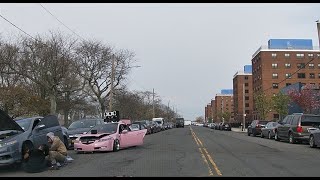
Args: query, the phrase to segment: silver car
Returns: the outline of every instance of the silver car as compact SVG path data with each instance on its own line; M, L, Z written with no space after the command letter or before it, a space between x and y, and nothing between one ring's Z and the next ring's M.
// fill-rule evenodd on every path
M47 144L47 139L46 134L49 132L54 132L55 136L59 136L62 141L63 139L63 135L61 127L57 118L57 116L51 115L44 117L38 116L40 117L23 118L25 119L14 120L3 111L0 108L0 166L12 165L21 162L24 153L26 148L31 149L35 148L42 144Z

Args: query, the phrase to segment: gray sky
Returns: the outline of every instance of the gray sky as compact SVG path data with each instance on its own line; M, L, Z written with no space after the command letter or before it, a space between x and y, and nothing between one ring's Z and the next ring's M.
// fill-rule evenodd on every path
M178 109L178 113L186 119L194 119L198 116L204 116L204 108L216 94L220 93L221 89L232 89L232 83L233 75L239 70L243 70L243 66L251 63L251 55L262 45L267 45L267 41L272 38L313 39L313 46L318 46L317 30L315 21L320 18L320 4L274 4L270 3L266 4L220 4L216 3L206 4L179 3L175 4L137 3L127 4L123 3L115 4L108 3L104 4L60 4L44 4L43 5L65 24L84 38L100 40L119 49L128 49L136 53L136 65L142 66L132 71L128 83L130 90L152 91L152 87L161 97L165 105L170 101L170 106ZM58 30L70 34L72 33L49 14L38 4L34 3L22 4L0 4L0 14L31 35L46 33L50 30ZM0 33L4 35L13 36L20 33L19 31L2 19L0 19Z

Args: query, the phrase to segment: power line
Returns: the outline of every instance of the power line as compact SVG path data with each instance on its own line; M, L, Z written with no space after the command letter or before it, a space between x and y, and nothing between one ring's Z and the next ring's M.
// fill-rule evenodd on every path
M70 30L70 31L81 39L85 41L85 37L84 39L83 37L79 35L74 31L66 25L61 21L54 15L46 8L40 3L39 3L42 8L48 13L52 16L65 27Z
M20 28L6 18L0 14L1 19L2 18L13 26L19 30L33 39L36 40L35 38Z

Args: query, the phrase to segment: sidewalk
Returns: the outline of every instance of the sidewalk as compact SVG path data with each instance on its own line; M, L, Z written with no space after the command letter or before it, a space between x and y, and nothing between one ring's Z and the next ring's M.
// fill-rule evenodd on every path
M243 133L247 133L247 129L246 128L243 132L241 128L231 128L232 131L237 132Z

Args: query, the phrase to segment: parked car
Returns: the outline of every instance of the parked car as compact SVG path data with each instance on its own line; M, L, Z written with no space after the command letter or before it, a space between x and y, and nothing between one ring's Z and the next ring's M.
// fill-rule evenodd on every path
M225 124L222 124L221 129L222 130L231 131L231 124L227 123L223 123Z
M81 135L81 134L86 133L92 128L96 126L97 125L104 124L104 120L102 119L98 119L99 118L95 119L83 119L77 120L73 122L69 125L68 130L69 137L71 141L70 146L68 147L73 148L73 146L75 139Z
M143 140L146 134L147 129L132 131L130 130L129 125L120 120L119 122L115 122L103 124L98 125L91 129L90 133L84 134L77 138L74 144L74 148L77 153L82 152L107 151L118 151L121 149L127 148L133 146L138 146L143 144Z
M131 124L129 127L131 131L135 131L143 129L145 129L143 126L145 125L135 124Z
M140 126L144 125L142 126L147 129L147 134L151 134L152 132L151 133L152 129L151 131L151 126L150 122L146 120L141 120L143 121L135 121L131 124L139 124Z
M300 114L296 114L288 115L282 120L278 122L280 124L276 127L275 132L275 139L276 141L283 140L288 140L291 144L300 142L305 141L305 142L309 141L310 135L310 131L314 130L319 127L320 123L320 115L310 114L304 114L298 113Z
M275 130L278 125L278 123L276 122L268 122L263 129L262 127L261 130L261 138L268 137L266 138L270 139L274 138L275 132Z
M248 136L250 136L252 134L254 137L258 135L261 135L261 128L264 128L265 126L269 121L263 120L253 120L251 124L248 126L247 131Z
M320 126L317 126L319 127L315 129L310 131L309 142L310 147L313 148L320 146Z
M51 115L43 117L40 116L38 117L25 118L14 120L6 113L0 109L0 166L13 165L21 162L24 154L27 148L31 150L38 147L42 144L47 144L47 139L46 134L49 132L53 132L55 136L59 136L59 138L63 140L63 135L61 127L58 120L57 116Z

